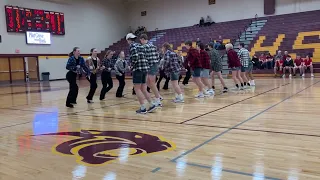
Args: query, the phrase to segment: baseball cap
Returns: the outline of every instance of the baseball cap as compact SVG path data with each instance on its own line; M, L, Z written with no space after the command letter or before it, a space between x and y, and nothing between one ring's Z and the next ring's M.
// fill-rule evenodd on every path
M132 33L128 33L126 36L126 40L131 39L133 39L137 37L138 36L136 36Z

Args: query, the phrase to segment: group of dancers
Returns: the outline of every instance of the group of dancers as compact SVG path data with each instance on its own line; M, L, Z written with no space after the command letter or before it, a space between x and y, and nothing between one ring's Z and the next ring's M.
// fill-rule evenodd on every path
M132 79L135 93L141 107L135 113L144 114L154 112L157 108L162 107L162 98L157 87L156 78L158 71L170 79L175 94L174 103L184 103L184 96L178 82L182 78L180 74L181 70L187 71L187 74L192 74L192 79L199 89L199 93L194 97L201 98L208 96L213 96L215 93L215 75L217 75L223 87L222 92L226 93L228 90L221 73L222 69L222 59L220 53L214 48L214 44L205 45L199 42L196 47L192 47L192 41L185 42L185 47L189 50L184 62L182 53L175 53L169 43L164 43L161 48L161 52L159 53L156 46L149 42L146 33L139 36L140 43L136 42L138 37L130 32L126 37L129 47L130 67L126 61L124 51L120 52L119 57L114 65L111 60L114 52L107 50L105 57L102 61L97 57L98 53L96 48L91 49L89 57L85 60L80 55L80 49L76 46L70 54L66 68L68 71L66 78L70 85L70 88L66 102L67 107L73 108L76 103L78 92L78 88L76 80L78 74L85 73L87 79L90 83L90 90L86 98L88 103L93 103L92 99L97 88L97 74L101 74L101 79L103 87L100 94L100 101L104 100L107 92L114 87L111 75L113 69L119 82L119 86L116 93L116 97L123 98L123 90L125 86L125 74L127 69L132 70ZM225 44L229 67L232 71L232 77L235 83L235 90L241 90L251 85L255 85L252 75L252 64L248 50L244 48L244 44L240 44L240 49L238 53L233 49L233 44ZM155 97L153 100L148 90L149 88ZM146 99L148 102L148 107L145 103Z

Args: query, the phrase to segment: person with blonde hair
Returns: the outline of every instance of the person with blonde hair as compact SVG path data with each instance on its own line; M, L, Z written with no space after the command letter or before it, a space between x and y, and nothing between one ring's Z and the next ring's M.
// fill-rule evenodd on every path
M181 67L180 67L178 55L173 51L172 51L171 47L169 43L164 43L162 47L162 50L164 54L164 70L166 75L170 78L174 91L176 94L176 96L174 100L175 103L184 103L184 97L183 97L181 89L178 83Z
M100 59L97 57L98 53L97 49L96 48L92 48L90 51L90 55L86 60L86 62L87 68L88 66L91 72L91 75L89 80L90 84L90 89L88 94L86 98L87 99L87 103L93 103L93 101L92 100L94 95L97 88L97 73L99 72L100 68Z
M112 68L113 68L112 64L112 60L113 52L110 50L108 50L105 55L103 61L102 59L101 68L102 72L101 75L101 79L103 87L101 90L100 96L100 100L104 100L105 98L106 93L110 91L113 87L113 81L111 75Z
M225 45L225 47L227 52L228 62L228 67L231 69L232 73L232 78L234 81L237 90L243 90L244 86L243 81L241 77L241 70L240 72L241 65L240 60L236 51L233 50L233 45L230 43L229 43ZM239 82L241 85L241 87L239 87Z
M119 57L116 62L114 66L115 71L116 75L116 79L117 78L119 82L119 86L116 93L116 97L120 98L124 97L123 92L125 85L125 73L127 69L128 66L126 60L125 61L125 56L124 51L121 51L119 55Z

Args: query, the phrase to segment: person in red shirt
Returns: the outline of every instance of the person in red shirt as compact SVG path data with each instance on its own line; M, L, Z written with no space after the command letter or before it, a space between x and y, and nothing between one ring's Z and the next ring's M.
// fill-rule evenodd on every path
M262 53L259 58L259 67L260 69L264 69L266 66L266 61L267 63L266 59L267 60L265 55L266 54Z
M283 65L283 61L284 63L283 59L280 59L280 57L277 57L277 59L275 59L275 63L274 70L275 78L277 75L277 71L279 71L282 75Z
M205 50L205 45L203 43L199 43L197 46L197 48L200 54L200 60L202 67L201 73L201 77L202 83L207 87L207 91L206 89L205 92L207 95L214 95L214 90L212 88L212 83L209 79L210 77L210 68L211 70L210 58L208 54Z
M273 57L269 52L267 56L266 55L265 65L267 69L272 69Z
M305 75L305 71L309 69L311 73L311 77L314 77L313 71L313 67L312 60L308 54L305 59L303 64L304 70L304 72L302 76L304 77Z
M294 65L293 72L295 77L296 75L296 71L298 68L300 72L300 76L304 75L303 74L303 63L302 65L303 59L302 60L301 56L298 55L296 59L294 61Z
M192 43L191 41L187 41L185 42L185 46L188 50L187 57L187 59L186 59L189 64L190 68L192 72L193 80L197 86L199 90L199 94L195 97L198 98L204 98L204 86L202 82L201 81L201 73L202 67L200 59L200 54L198 50L192 47Z
M228 63L229 68L232 70L232 77L236 85L236 89L239 89L239 83L241 83L241 85L240 89L243 90L244 86L243 88L244 84L243 81L241 77L241 70L240 72L241 66L240 60L239 58L236 51L233 50L233 45L230 43L229 43L225 45L226 51L227 51Z

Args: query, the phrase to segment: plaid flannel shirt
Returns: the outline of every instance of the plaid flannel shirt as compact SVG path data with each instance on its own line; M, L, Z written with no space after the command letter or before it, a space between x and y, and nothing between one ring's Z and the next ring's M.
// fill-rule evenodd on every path
M203 69L211 69L210 66L210 59L208 53L204 50L200 50L200 61Z
M250 56L250 54L248 50L244 48L241 48L238 52L238 56L240 60L242 67L246 67L245 68L249 66Z
M103 71L111 72L112 69L114 69L114 66L112 62L112 59L110 59L104 58L101 63L101 66L105 66L105 69ZM107 69L110 68L111 68L111 70Z
M132 67L132 71L137 71L148 72L149 68L148 60L146 59L145 54L145 48L139 44L137 43L133 43L131 44L130 45L130 51L129 49L130 55L130 59Z
M89 69L86 65L84 58L80 56L79 57L78 56L79 60L80 69L77 68L77 64L76 60L74 56L73 56L69 57L69 58L67 62L66 69L70 71L74 72L78 74L81 74L83 71L86 75L90 75L91 74Z
M150 67L155 64L159 63L160 58L159 55L158 50L157 52L157 47L152 44L149 42L147 43L143 45L142 45L145 49L145 56L148 61Z
M166 75L170 75L170 73L175 73L180 72L181 68L180 69L179 59L178 55L174 52L170 50L166 50L168 51L164 54L164 70Z
M208 52L211 62L211 68L214 69L214 67L221 67L222 65L222 59L218 51L219 50L217 50L213 48L213 49L209 51L209 54Z
M191 47L188 52L187 57L187 58L186 62L189 63L191 69L194 70L196 68L202 68L200 60L200 54L198 50L194 48Z

